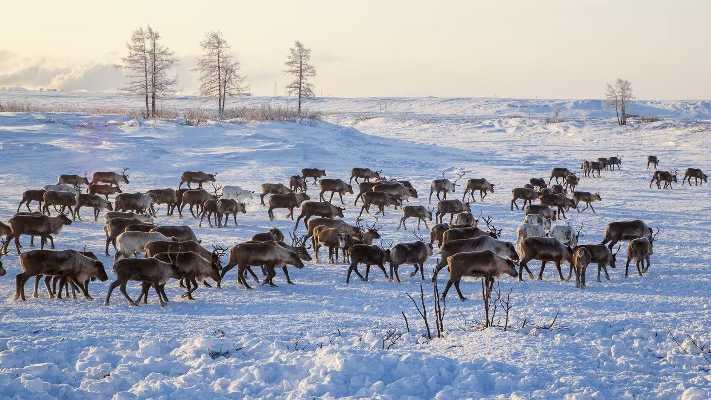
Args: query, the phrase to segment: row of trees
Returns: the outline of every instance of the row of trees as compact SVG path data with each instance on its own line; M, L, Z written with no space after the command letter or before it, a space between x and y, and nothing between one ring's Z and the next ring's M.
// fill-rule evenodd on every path
M122 60L127 82L123 91L129 94L145 97L145 117L156 117L156 100L175 93L176 78L169 75L169 71L177 62L173 52L161 42L161 35L149 26L134 30L127 45L128 53ZM228 97L248 94L248 89L245 84L245 77L242 73L240 63L231 52L231 47L219 31L208 32L201 44L202 53L194 69L200 73L200 95L217 98L218 116L222 117ZM289 94L298 97L298 113L301 114L302 99L314 96L312 79L316 74L315 68L311 63L311 50L304 47L301 42L296 41L287 58L285 71L291 78L286 88Z

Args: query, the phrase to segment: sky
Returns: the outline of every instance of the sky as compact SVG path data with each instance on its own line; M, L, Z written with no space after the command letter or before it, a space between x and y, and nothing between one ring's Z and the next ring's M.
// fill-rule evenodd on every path
M631 81L637 98L680 99L711 99L711 53L709 49L711 0L642 1L630 0L449 1L389 0L331 1L313 0L304 1L138 0L109 1L3 0L3 20L0 30L0 87L56 88L64 90L114 91L123 84L119 64L132 30L148 24L161 33L165 45L172 49L181 62L175 70L180 94L196 94L198 86L195 62L200 53L200 42L208 31L219 30L230 43L234 54L241 62L253 95L284 95L287 81L284 64L289 48L296 39L312 49L317 75L314 81L317 95L346 97L383 96L496 97L533 98L601 98L606 84L620 77Z

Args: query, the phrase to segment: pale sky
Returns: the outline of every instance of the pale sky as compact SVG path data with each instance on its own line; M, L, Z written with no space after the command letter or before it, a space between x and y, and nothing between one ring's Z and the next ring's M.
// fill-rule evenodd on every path
M620 77L630 80L638 98L683 99L711 99L711 27L711 0L642 1L626 0L457 1L373 0L346 1L320 0L197 1L137 0L109 1L3 0L0 33L0 86L59 87L68 90L109 90L119 85L119 73L112 65L119 62L132 29L149 24L163 35L164 41L182 61L176 72L182 93L193 94L198 84L192 71L202 38L209 30L221 30L241 62L254 95L285 94L284 62L290 46L298 39L311 49L318 76L315 80L317 94L332 96L403 96L557 98L601 98L606 83Z

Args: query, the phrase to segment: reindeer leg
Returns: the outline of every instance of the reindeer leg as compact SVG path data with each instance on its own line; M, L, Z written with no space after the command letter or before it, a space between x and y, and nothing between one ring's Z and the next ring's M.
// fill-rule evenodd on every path
M383 264L381 263L382 264L378 264L379 268L381 269L384 274L386 278L386 279L390 279L389 278L388 274Z
M455 280L454 283L455 288L459 297L462 301L466 300L466 298L462 293L460 287L460 280ZM448 284L449 286L449 283Z
M369 274L370 270L370 264L366 264L366 269L365 276L364 280L367 281L368 281Z
M251 287L247 282L245 278L244 274L246 267L240 266L238 266L238 284L240 283L244 285L246 289L251 289Z
M555 262L557 270L559 274L560 280L563 281L565 280L564 275L563 277L560 263L561 264L559 260L558 260ZM571 273L572 271L572 265L571 267Z
M107 293L107 295L105 301L105 305L108 306L109 304L111 295L114 289L120 285L120 281L119 280L115 280L117 281L112 282Z
M642 277L643 275L642 271L640 267L640 263L642 263L642 259L641 258L636 260L636 266L639 276Z
M625 267L625 275L626 279L628 277L628 273L629 265L631 261L629 257L628 257Z
M541 267L539 271L538 280L542 280L543 276L544 269L546 264L546 261L542 261Z
M127 292L126 287L126 283L128 282L121 282L119 286L119 288L121 292L126 298L128 300L129 304L133 306L137 306L138 304L131 299Z

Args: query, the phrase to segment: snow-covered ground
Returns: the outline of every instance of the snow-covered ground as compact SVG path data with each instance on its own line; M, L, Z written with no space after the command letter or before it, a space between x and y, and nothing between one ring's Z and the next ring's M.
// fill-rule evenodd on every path
M601 179L584 178L578 190L599 191L604 201L596 204L597 214L570 212L571 225L584 224L582 242L599 243L606 222L639 218L661 230L648 275L623 277L624 255L611 273L612 281L595 282L595 268L589 268L588 289L578 290L572 282L559 282L550 266L543 281L501 279L501 291L512 291L512 331L473 329L482 312L479 281L467 281L462 287L469 300L462 303L450 292L445 316L446 338L424 341L424 328L406 294L419 293L419 280L405 276L401 284L389 283L377 269L369 282L345 281L346 265L310 262L301 270L292 268L293 287L277 272L277 288L260 286L250 291L235 285L235 273L228 273L222 289L199 288L194 301L182 300L176 283L169 284L170 305L161 309L153 295L148 306L130 307L116 291L108 308L102 305L109 282L91 284L94 300L49 300L44 292L25 302L13 301L18 264L14 250L2 260L8 272L0 281L0 398L69 399L195 398L201 394L211 398L435 398L706 399L711 397L711 334L711 278L709 186L676 186L671 192L648 188L647 154L657 154L661 169L711 168L709 102L643 102L639 114L665 117L662 121L623 128L616 127L597 101L427 99L317 99L309 107L325 113L323 123L217 123L190 128L172 122L138 123L119 116L0 113L0 221L12 216L23 190L55 182L58 174L130 168L130 191L176 186L183 170L219 171L219 184L236 184L256 191L262 182L283 182L304 167L326 168L329 177L348 178L354 165L382 169L387 176L412 180L421 195L414 203L427 204L429 181L449 167L465 168L468 177L485 177L496 184L496 193L473 205L474 214L490 215L511 241L522 213L509 210L510 190L534 177L548 176L552 166L578 167L581 159L621 155L622 171L604 172ZM280 210L272 223L257 201L250 204L238 227L198 228L195 219L160 216L160 224L190 224L205 243L231 245L273 226L289 231L293 225ZM59 248L84 248L103 254L103 225L85 219L70 225L56 239ZM128 101L116 96L0 93L0 99L103 106ZM414 240L411 231L396 231L400 213L389 209L379 222L384 239L396 242ZM558 105L566 121L549 124L545 120ZM384 338L394 330L404 335L384 350ZM349 194L346 219L352 222L357 212ZM285 100L254 98L241 100L252 105ZM172 106L200 103L198 99L177 99ZM412 332L407 334L401 312L407 314ZM431 307L431 288L428 279L423 286ZM427 266L428 276L439 255L435 252ZM113 259L101 256L109 272ZM542 328L558 315L552 329ZM440 273L440 288L447 276Z

